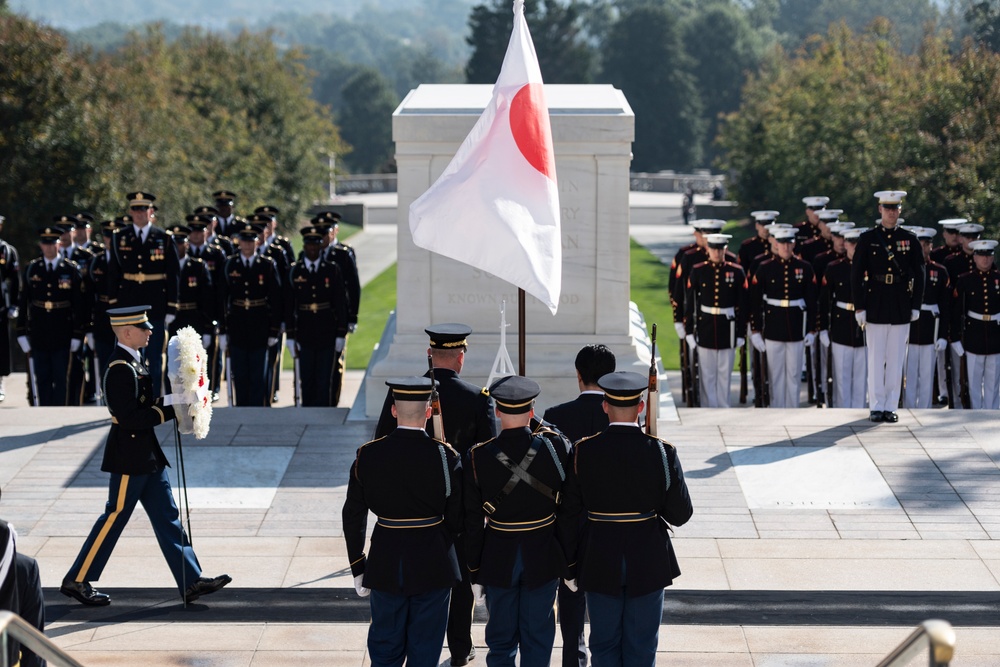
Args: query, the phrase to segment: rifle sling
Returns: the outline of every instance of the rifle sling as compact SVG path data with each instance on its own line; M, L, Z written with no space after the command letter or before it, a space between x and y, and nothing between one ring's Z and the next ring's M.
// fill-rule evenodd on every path
M530 447L521 462L516 464L505 454L499 449L494 440L488 443L487 448L502 465L511 471L512 475L500 492L490 501L483 504L483 509L487 514L492 515L506 496L522 481L530 487L544 496L557 502L559 494L527 472L539 449L539 437L533 437Z

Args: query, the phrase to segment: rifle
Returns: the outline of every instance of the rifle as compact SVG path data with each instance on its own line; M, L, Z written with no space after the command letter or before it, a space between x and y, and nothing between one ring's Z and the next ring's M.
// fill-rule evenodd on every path
M967 363L967 352L960 357L960 400L963 409L971 409L971 401Z
M808 401L811 404L818 403L817 396L815 392L813 365L813 351L810 349L806 349L805 367Z
M947 404L950 410L955 408L954 396L953 373L952 355L954 354L949 345L944 351L945 371L947 390Z
M689 398L688 407L700 407L700 363L697 350L697 345L691 352L691 386L689 392Z
M754 348L751 354L752 374L755 394L754 401L754 408L760 408L764 407L764 391L762 379L762 372L761 355L759 351Z
M740 347L739 356L740 387L739 402L742 405L746 404L748 392L747 369L747 349L748 341L744 338L744 344Z
M834 389L833 372L832 340L830 345L827 349L827 361L826 365L827 369L827 379L826 377L827 387L826 398L828 407L834 407L833 394Z
M682 337L679 344L682 385L682 400L685 404L690 406L691 369L690 369L688 349L686 339Z
M769 371L766 352L760 352L761 365L761 380L763 387L763 407L769 407L770 403Z
M297 344L293 340L293 345L295 345L295 353L293 357L293 376L294 404L295 407L300 407L300 402L301 398L300 393L300 381L299 350Z
M430 377L432 381L431 400L431 407L432 413L431 420L435 436L443 442L446 442L444 427L439 394L437 388L434 372L433 361L432 357L429 353L427 357Z
M40 404L38 394L36 378L34 368L34 361L30 351L26 353L27 361L28 396L28 402L33 406L38 407Z
M815 357L815 361L814 365L816 370L815 377L816 388L815 386L816 405L821 408L826 405L828 398L825 394L824 389L823 367L821 345L817 334L813 343L813 348L811 352Z
M656 344L657 326L654 322L652 326L651 343L651 359L648 377L648 390L646 412L646 433L653 436L657 436L658 398L658 372L656 362Z
M226 375L228 399L230 407L235 407L236 405L234 398L234 391L232 378L231 355L227 344L225 355Z

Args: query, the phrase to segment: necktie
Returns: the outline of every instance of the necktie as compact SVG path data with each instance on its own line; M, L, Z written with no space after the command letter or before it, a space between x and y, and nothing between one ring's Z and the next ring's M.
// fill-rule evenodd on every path
M316 264L314 263L313 262L310 266L310 272L313 274L317 273L316 272Z

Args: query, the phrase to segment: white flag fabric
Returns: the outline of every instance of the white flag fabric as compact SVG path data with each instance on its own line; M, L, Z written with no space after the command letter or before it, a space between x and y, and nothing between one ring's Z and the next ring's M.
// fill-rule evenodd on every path
M409 225L415 245L473 266L510 282L545 303L555 315L561 289L562 260L559 204L551 129L537 57L523 13L523 0L515 0L513 30L491 101L439 179L409 207Z

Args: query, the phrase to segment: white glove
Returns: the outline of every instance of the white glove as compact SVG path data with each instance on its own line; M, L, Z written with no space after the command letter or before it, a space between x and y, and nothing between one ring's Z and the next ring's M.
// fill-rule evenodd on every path
M176 314L166 314L164 319L165 327L169 327L176 318Z
M697 346L695 338L693 334L688 334L685 338L689 347L689 348L693 348Z
M82 344L82 340L78 338L72 338L70 345L70 352L74 353L78 352Z
M288 338L290 339L286 339L286 346L290 353L293 358L297 358L298 351L295 339Z
M209 349L211 341L211 334L203 334L201 337L202 346L206 351Z
M269 337L267 340L267 347L273 347L278 344L279 340L279 338L275 337Z
M15 319L18 317L19 313L19 309L13 306L8 309L8 315L10 319Z
M766 351L766 346L764 340L762 336L759 332L753 332L751 335L751 343L757 351L762 353Z
M736 342L736 348L741 348L745 345L745 341L746 342L744 337L737 337Z
M676 331L679 339L685 339L686 335L685 325L681 322L674 322L675 331Z
M227 334L220 334L218 337L218 343L220 352L225 352L227 348L228 339Z
M356 331L357 327L357 323L349 323L348 326L348 333L353 333Z
M363 586L362 582L363 580L363 575L359 575L354 578L354 586L357 593L360 598L368 597L370 593L370 589Z
M569 579L564 581L564 583L568 589L572 592L577 592L578 590L577 579Z
M343 337L339 337L335 339L335 350L338 354L344 350L346 339Z
M916 309L912 309L914 310L911 310L911 322L916 321L919 319L920 315L920 310Z
M479 584L472 584L472 589L474 596L474 600L476 605L484 605L486 600L485 590L483 586Z
M827 348L830 347L831 343L828 330L822 330L819 334L820 342L822 346Z
M19 336L17 339L19 345L24 353L27 354L31 352L31 347L27 336Z
M859 327L865 327L867 322L865 311L861 310L862 311L856 311L855 316L856 321Z
M947 340L943 338L939 338L935 343L935 351L941 351L945 350L948 345Z
M955 354L960 357L965 355L965 351L963 346L960 341L956 341L951 343L951 347Z
M811 332L807 332L804 337L803 341L805 347L812 347L815 340L815 334Z
M96 349L95 344L95 339L93 333L85 333L85 338L88 348L92 351Z

